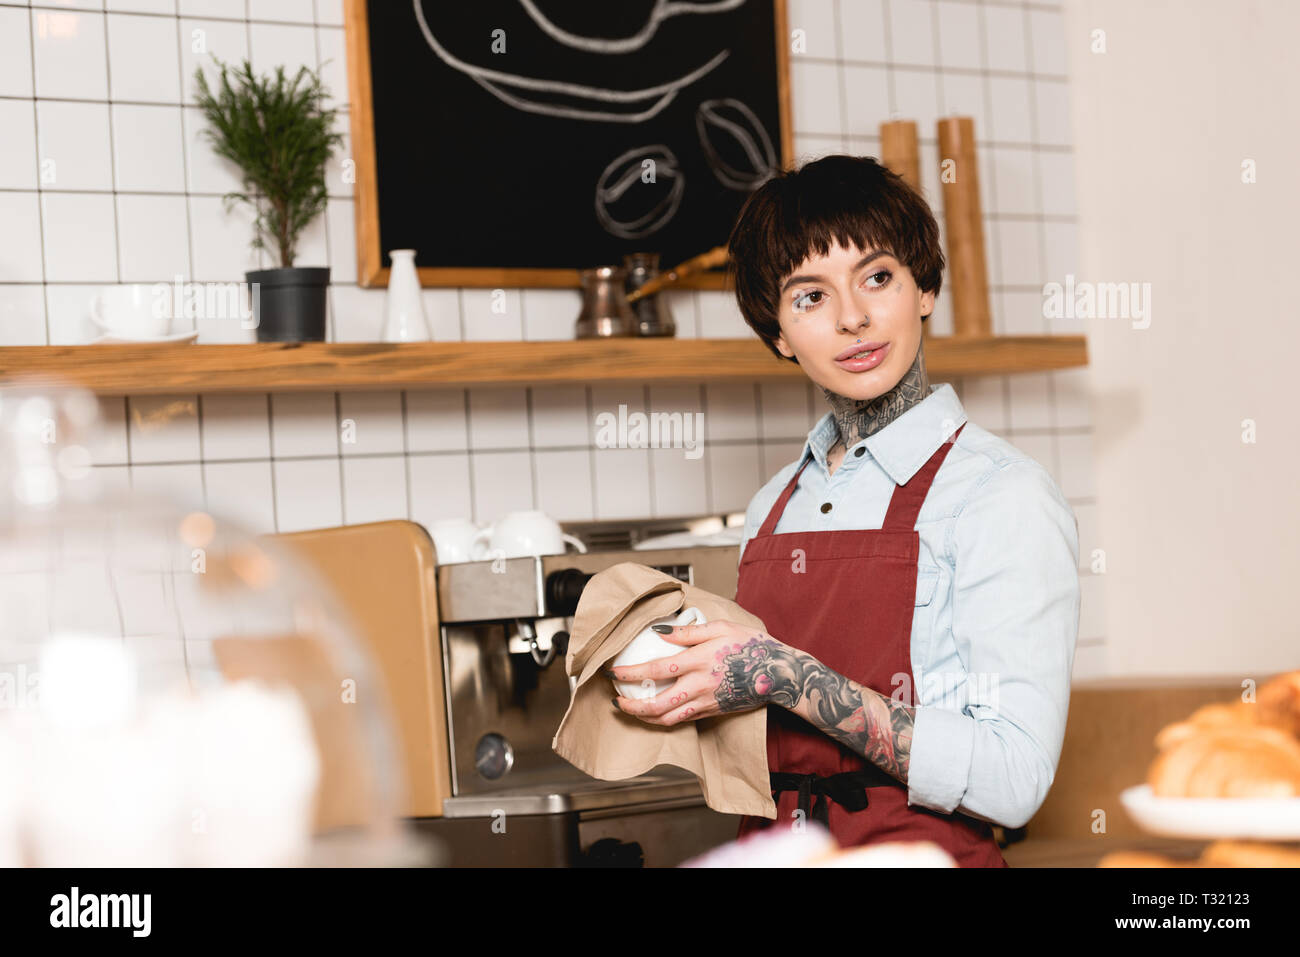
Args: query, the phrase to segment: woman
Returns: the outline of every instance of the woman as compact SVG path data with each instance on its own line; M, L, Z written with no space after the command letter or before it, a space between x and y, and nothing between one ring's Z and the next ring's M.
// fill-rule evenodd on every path
M747 200L730 239L736 293L744 318L776 355L797 363L826 396L831 410L812 428L800 458L784 467L750 500L735 600L767 626L763 634L727 621L657 631L686 648L675 656L609 673L620 681L677 679L671 688L649 701L615 698L616 707L649 723L665 725L767 706L768 758L780 824L812 817L825 823L842 846L905 840L935 840L963 866L1005 866L989 824L1022 827L1039 808L1052 782L1063 738L1079 610L1077 522L1069 506L1043 466L968 420L953 388L928 381L921 333L940 288L943 263L936 221L921 196L871 158L835 155L770 179ZM744 818L740 834L772 825L766 818Z

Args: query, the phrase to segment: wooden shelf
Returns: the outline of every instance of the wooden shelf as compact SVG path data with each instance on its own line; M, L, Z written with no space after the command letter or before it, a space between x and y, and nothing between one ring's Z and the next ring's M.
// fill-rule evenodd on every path
M299 391L329 391L618 382L689 382L804 378L797 365L779 360L755 339L619 338L598 340L386 343L304 343L30 346L0 347L0 381L22 378L70 380L102 394L146 394ZM925 339L926 363L930 379L1070 368L1088 364L1084 336L1015 336L962 339L939 337Z

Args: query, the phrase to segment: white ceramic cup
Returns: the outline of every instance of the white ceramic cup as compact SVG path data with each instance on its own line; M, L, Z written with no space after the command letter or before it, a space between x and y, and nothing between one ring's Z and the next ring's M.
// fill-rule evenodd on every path
M475 560L486 560L497 557L521 557L560 554L565 553L565 542L572 544L579 552L586 553L586 546L574 536L562 532L559 523L539 510L512 511L479 532L474 538L473 553Z
M656 620L639 633L612 662L613 667L631 666L674 655L686 650L688 646L673 643L666 640L653 630L653 624L671 624L678 626L707 622L704 616L698 607L690 606L675 616L667 616ZM622 696L635 699L651 699L673 685L676 679L651 682L647 679L640 682L612 682Z
M447 564L472 561L474 541L481 529L476 523L464 518L437 520L428 527L435 546L438 564Z
M153 286L145 284L130 284L105 289L93 298L90 305L90 319L99 329L108 334L127 339L143 339L163 337L170 333L172 323L172 301L170 287L164 296Z

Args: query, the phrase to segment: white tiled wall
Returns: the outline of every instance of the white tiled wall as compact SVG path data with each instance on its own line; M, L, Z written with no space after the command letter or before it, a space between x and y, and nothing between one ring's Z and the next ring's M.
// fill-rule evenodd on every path
M543 508L563 521L739 511L767 478L793 456L824 405L811 384L756 383L739 385L586 387L352 394L130 397L104 399L110 427L99 454L106 476L141 487L161 487L242 514L257 530L287 530L396 517L423 521L466 514L484 522L510 508ZM238 180L200 137L200 114L191 104L194 67L250 56L260 72L279 64L320 66L343 110L347 94L341 0L54 0L0 4L0 345L82 342L87 300L107 283L236 280L261 261L248 251L248 215L225 212L221 198ZM834 151L878 154L878 123L894 117L918 119L926 193L942 223L934 119L954 112L975 116L995 328L998 333L1079 332L1042 318L1041 284L1075 269L1076 216L1063 20L1057 3L1001 0L789 0L790 27L805 31L808 51L792 57L792 88L796 151L803 160ZM1095 528L1085 370L955 381L972 418L1040 460L1053 472L1079 516L1085 571ZM493 309L490 289L438 289L423 294L436 339L569 339L579 303L576 290L506 290L504 313ZM298 264L332 267L330 339L347 341L379 339L383 293L357 287L351 189L340 174L346 149L329 174L329 210L303 237ZM593 449L592 415L619 405L706 413L708 453L696 461L662 451ZM682 337L751 336L727 295L686 291L669 296ZM1081 646L1100 644L1098 580L1086 572ZM931 321L936 335L952 330L943 295Z

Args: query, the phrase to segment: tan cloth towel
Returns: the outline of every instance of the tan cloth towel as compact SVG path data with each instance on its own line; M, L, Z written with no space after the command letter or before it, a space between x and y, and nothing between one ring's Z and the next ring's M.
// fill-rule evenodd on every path
M663 763L683 768L699 777L706 804L716 812L776 818L767 765L765 708L686 721L670 727L649 724L614 709L610 699L618 692L602 672L651 621L697 606L708 621L727 620L765 630L762 621L735 603L642 564L623 561L596 574L586 585L575 613L566 659L566 672L577 679L576 691L553 739L554 751L584 772L603 780L620 780L638 776Z

